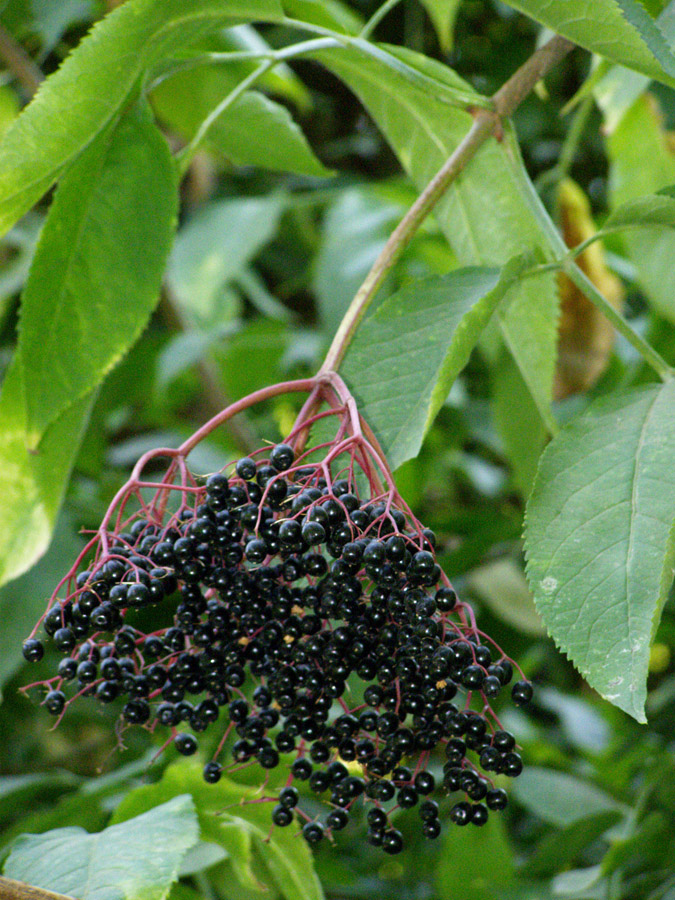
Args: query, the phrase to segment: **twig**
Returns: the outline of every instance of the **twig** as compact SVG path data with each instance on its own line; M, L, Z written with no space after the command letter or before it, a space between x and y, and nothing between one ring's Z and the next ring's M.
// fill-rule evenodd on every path
M0 57L22 86L29 98L34 95L43 79L43 75L40 70L22 48L13 38L5 28L0 25Z
M0 900L72 900L72 898L30 885L16 880L0 877Z
M407 246L423 221L453 182L490 136L501 132L501 120L510 116L539 80L573 48L574 44L560 36L555 36L529 58L493 96L491 108L476 110L473 124L468 133L421 194L392 233L355 296L340 325L319 372L337 370L359 324L387 273Z

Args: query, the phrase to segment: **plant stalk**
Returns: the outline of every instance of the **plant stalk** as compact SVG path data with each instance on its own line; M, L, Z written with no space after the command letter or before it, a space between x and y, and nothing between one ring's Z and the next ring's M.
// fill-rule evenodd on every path
M424 220L465 167L491 135L501 137L501 120L510 116L539 80L573 48L574 44L560 36L555 36L531 56L492 97L491 108L476 110L470 130L438 172L422 192L391 235L350 305L337 331L320 371L324 373L338 369L359 324L373 300L385 276L406 248Z
M664 382L673 379L675 372L659 354L638 334L630 326L606 299L584 272L576 265L572 259L567 259L562 266L562 270L567 276L579 289L603 314L614 327L637 351L644 360L659 376Z

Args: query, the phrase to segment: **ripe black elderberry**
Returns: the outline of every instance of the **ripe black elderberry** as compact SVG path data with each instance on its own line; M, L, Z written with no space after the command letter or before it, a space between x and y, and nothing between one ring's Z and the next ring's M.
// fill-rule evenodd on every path
M392 809L417 807L422 834L433 840L442 831L434 794L465 793L449 812L452 823L482 825L491 811L505 808L508 797L475 769L517 777L523 766L513 735L500 728L489 704L513 678L513 664L476 629L470 608L459 599L435 561L436 537L416 521L397 493L385 462L364 434L344 385L333 375L317 394L337 422L340 440L327 445L323 461L301 448L308 422L301 420L286 441L232 463L202 481L190 473L185 462L193 440L178 451L156 451L144 461L169 456L170 464L154 495L133 506L148 484L135 477L121 493L85 552L86 568L73 567L55 593L41 624L51 646L64 655L54 676L41 684L47 711L59 717L76 696L89 694L105 705L119 704L122 728L140 724L154 732L170 728L177 752L188 757L199 751L193 733L175 733L183 721L196 734L212 728L232 733L202 770L205 782L216 783L232 768L247 764L268 771L282 767L290 777L271 812L272 823L283 828L305 820L301 831L309 845L345 828L356 809L367 806L368 842L393 855L403 850L403 838L390 822ZM309 821L297 785L305 780L315 803L331 805L325 819ZM23 645L24 658L35 663L45 655L43 642L32 635ZM519 680L512 688L513 703L520 705L532 699L531 684ZM444 762L442 779L430 773L434 762ZM162 622L146 634L139 623Z

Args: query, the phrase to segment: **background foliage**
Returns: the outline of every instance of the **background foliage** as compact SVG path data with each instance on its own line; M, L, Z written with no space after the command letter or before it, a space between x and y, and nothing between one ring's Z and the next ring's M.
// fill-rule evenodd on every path
M494 900L538 898L661 900L675 897L673 713L675 708L673 565L673 382L661 383L624 336L612 344L608 329L550 263L603 228L604 240L577 257L579 271L671 365L675 363L674 156L675 5L655 0L527 0L406 0L394 6L368 41L356 35L379 6L370 0L129 0L114 13L98 0L6 0L0 4L0 52L11 62L0 83L0 361L5 370L0 403L0 611L1 733L0 838L6 874L83 897L255 898L383 897ZM506 814L481 831L447 828L440 842L421 842L407 812L398 819L409 849L384 862L354 826L314 856L286 829L268 834L268 810L238 800L255 794L252 774L207 787L196 768L170 750L151 763L159 742L143 730L130 734L125 753L117 752L112 719L79 703L54 732L44 711L16 691L30 680L19 650L59 577L143 450L178 443L230 400L276 381L314 373L352 297L395 224L469 128L472 114L534 51L543 25L580 44L520 106L502 141L485 145L394 268L346 356L342 370L398 469L398 485L419 518L440 535L440 563L489 631L540 687L527 714L506 709L503 724L519 736L527 763ZM190 460L203 473L291 427L295 408L283 397L210 436ZM315 43L256 76L269 53L307 38ZM194 65L195 55L238 53L228 64ZM228 105L200 144L202 123L225 97ZM527 525L528 589L522 535L527 502ZM50 76L19 118L42 75ZM309 23L305 34L282 15ZM114 868L132 873L122 885Z

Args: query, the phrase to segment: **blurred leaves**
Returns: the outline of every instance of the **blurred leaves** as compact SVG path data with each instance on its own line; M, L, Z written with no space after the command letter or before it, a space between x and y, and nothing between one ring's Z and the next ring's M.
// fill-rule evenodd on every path
M652 196L658 191L675 183L675 151L663 126L657 102L649 95L643 95L628 110L608 141L608 150L611 163L610 176L610 194L612 210L607 226L638 220L647 227L631 228L621 235L631 260L637 269L639 281L647 297L661 314L675 323L675 277L673 273L672 259L675 252L675 231L657 225L672 223L668 193L657 199Z
M179 231L168 263L167 278L169 288L182 314L189 325L207 333L214 329L221 328L238 316L240 304L236 294L227 290L228 286L275 233L284 207L284 197L278 194L259 198L225 199L201 206L199 210Z

